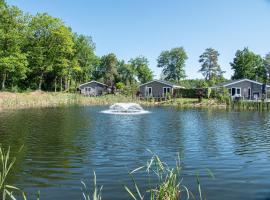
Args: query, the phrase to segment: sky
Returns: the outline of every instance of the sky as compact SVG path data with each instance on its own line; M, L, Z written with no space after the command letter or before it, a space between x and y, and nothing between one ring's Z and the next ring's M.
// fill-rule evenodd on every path
M17 6L24 11L33 14L44 12L61 19L77 33L91 36L96 45L96 55L101 56L110 53L115 53L118 58L127 61L132 58L142 55L146 57L149 61L149 65L155 74L155 78L160 79L161 69L157 67L157 59L161 52L176 47L184 47L188 55L185 68L188 79L195 78L202 78L202 75L197 71L200 69L199 58L206 48L212 47L220 52L219 60L222 70L226 71L225 77L230 78L233 73L230 66L230 62L232 62L236 51L245 47L264 57L270 50L270 0L75 0L7 0L7 4Z

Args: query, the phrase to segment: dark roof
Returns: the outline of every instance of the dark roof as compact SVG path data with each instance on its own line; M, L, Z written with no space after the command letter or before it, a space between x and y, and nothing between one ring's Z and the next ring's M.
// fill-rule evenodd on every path
M141 86L146 85L153 82L157 82L170 86L174 88L185 88L183 87L170 82L163 80L153 80L151 81L150 81L146 83L139 85Z
M263 85L264 84L257 81L255 81L248 79L244 78L246 79L243 79L231 80L224 82L220 83L212 87L212 88L223 87L224 87L234 84L245 81L251 82L259 85ZM270 87L268 84L267 87Z
M94 81L87 82L80 85L79 88L82 88L80 87L93 82L98 84L101 85L108 87L109 86L105 84L97 81L92 80Z

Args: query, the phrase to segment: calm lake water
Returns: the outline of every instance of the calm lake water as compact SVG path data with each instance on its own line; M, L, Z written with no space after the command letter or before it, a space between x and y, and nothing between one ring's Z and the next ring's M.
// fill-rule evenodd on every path
M93 170L96 171L98 184L103 186L103 200L119 200L130 199L122 185L130 185L130 179L127 172L143 164L152 157L147 148L156 153L165 161L172 165L175 163L177 152L181 152L184 169L184 184L194 191L196 186L195 174L199 172L203 191L208 200L231 200L235 199L256 200L265 200L270 199L270 113L248 112L238 112L215 110L176 109L168 108L146 108L152 113L143 115L111 115L100 113L105 107L82 107L35 109L0 112L0 142L4 146L11 146L14 153L23 145L25 146L20 153L10 181L33 195L40 189L42 200L55 199L59 200L74 199L81 199L81 180L85 180L88 185L92 185ZM136 179L143 188L146 179L140 176ZM209 177L207 169L210 169L215 176L214 180Z

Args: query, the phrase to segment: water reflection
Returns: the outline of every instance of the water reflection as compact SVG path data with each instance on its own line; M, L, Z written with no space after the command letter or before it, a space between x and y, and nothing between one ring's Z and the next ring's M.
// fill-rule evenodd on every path
M154 151L170 164L174 164L176 153L181 151L185 168L184 175L184 181L194 192L194 175L197 171L201 171L201 180L208 199L263 199L269 196L268 189L270 185L270 180L266 177L270 176L270 117L269 113L245 112L231 112L216 110L202 110L184 109L180 110L169 108L147 108L151 113L147 115L107 115L100 113L106 107L73 107L69 108L35 109L4 112L0 113L0 143L6 147L10 145L14 151L18 151L20 147L24 145L12 177L11 182L18 184L31 194L38 190L42 190L42 199L80 199L80 180L84 179L89 183L92 176L92 170L96 171L99 183L104 185L104 199L128 199L128 195L124 190L122 185L129 182L128 171L142 165L150 156L146 149ZM211 169L217 178L213 181L209 179L206 172L207 168ZM144 177L139 176L138 180L143 187L145 182Z

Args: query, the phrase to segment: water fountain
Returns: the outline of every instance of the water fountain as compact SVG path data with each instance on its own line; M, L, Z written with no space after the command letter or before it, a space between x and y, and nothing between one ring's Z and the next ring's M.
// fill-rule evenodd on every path
M102 113L113 114L127 114L131 115L138 114L144 114L149 113L149 112L143 109L139 104L135 103L116 103L112 105L111 105L109 109L109 110L102 111Z

